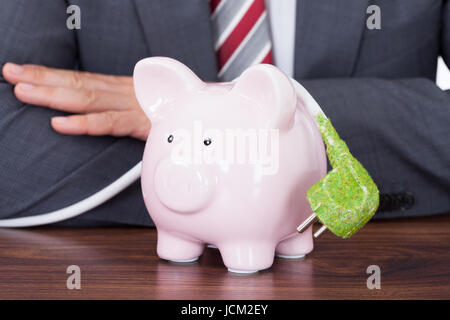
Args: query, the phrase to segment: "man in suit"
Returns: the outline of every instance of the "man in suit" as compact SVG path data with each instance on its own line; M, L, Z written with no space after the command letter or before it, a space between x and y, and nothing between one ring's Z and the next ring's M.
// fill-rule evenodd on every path
M210 3L205 0L103 0L51 1L29 0L0 0L0 63L5 63L0 82L0 218L18 218L52 211L86 198L113 181L140 161L150 125L142 114L134 99L131 76L136 61L149 56L167 56L180 60L205 81L217 81L221 56L215 54L215 28L212 24ZM440 54L449 65L450 59L450 0L348 0L344 2L331 0L297 0L295 8L295 31L292 76L302 83L323 108L354 155L367 168L382 193L380 209L375 217L401 217L445 213L450 212L450 93L439 89L434 83L437 59ZM152 225L141 197L140 184L136 182L113 199L81 216L63 223L67 225L100 225L117 224ZM81 7L81 29L71 30L66 27L66 9L71 3ZM369 29L366 25L368 5L377 5L381 10L381 29Z

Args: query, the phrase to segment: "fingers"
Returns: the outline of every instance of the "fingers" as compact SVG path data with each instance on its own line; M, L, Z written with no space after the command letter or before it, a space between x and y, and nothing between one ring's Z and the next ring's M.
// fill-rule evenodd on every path
M50 107L50 108L74 113L81 113L96 112L110 110L123 110L137 103L133 95L125 95L113 92L98 90L80 89L76 90L70 88L35 85L27 83L18 83L14 89L16 97L22 102L35 105Z
M76 89L101 90L119 92L129 92L129 88L133 86L132 77L122 76L115 76L76 71L50 68L37 65L19 65L11 63L6 63L2 70L4 78L10 83L15 84L22 82L38 85L61 87Z
M144 140L147 138L150 128L150 122L139 106L134 94L132 77L122 76L114 76L50 68L36 65L19 65L8 63L1 69L5 80L15 85L14 91L17 98L22 102L68 112L82 114L65 117L56 117L52 119L52 125L55 130L63 134L84 135L100 135L129 136Z
M52 125L56 131L66 134L81 135L103 135L112 134L120 118L116 112L108 112L87 114L85 115L76 115L65 117L54 117L51 121Z
M54 117L51 121L52 127L57 131L64 134L77 135L95 135L130 136L142 140L146 140L150 127L150 122L145 115L132 114L128 112L107 111L109 112L85 114L87 115L75 115L64 117Z

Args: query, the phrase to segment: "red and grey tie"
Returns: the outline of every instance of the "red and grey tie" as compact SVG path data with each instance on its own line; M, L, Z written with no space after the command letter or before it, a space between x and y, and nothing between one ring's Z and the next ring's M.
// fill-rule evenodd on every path
M223 81L230 81L237 77L247 68L252 65L262 63L273 63L272 58L272 44L270 36L269 23L264 3L264 0L210 0L211 15L213 31L219 71L219 79Z

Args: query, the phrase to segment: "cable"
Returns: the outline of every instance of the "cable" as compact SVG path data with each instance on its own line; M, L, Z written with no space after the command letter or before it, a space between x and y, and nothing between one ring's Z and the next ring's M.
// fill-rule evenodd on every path
M294 79L290 78L296 92L297 96L299 96L307 110L313 118L317 125L319 125L316 118L318 115L322 115L323 117L327 118L323 111L319 105L307 90L298 82Z
M60 222L80 215L102 204L116 195L139 179L141 173L142 161L141 161L111 184L94 194L76 203L61 209L49 213L26 217L7 219L0 220L0 227L8 227L12 228L17 227L28 227Z

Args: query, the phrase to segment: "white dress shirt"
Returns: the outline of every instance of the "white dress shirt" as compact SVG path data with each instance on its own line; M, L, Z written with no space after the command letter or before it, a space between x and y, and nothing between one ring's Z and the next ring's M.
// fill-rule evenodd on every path
M265 0L266 8L268 12L268 16L271 30L273 50L272 51L274 63L278 68L285 72L288 76L293 77L294 69L295 37L296 15L296 0Z

